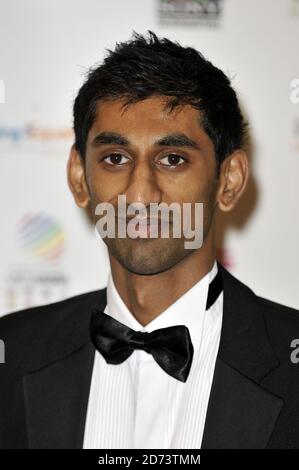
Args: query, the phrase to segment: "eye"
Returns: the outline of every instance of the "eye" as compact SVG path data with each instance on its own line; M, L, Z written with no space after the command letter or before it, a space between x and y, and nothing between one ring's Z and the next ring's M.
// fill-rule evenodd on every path
M164 166L171 167L175 167L183 164L186 160L185 158L179 155L175 154L168 154L168 155L160 159L158 163ZM164 163L160 163L163 162L164 160Z
M105 162L111 165L122 165L128 162L129 160L129 158L119 153L114 153L109 155L108 155L102 159L105 161Z

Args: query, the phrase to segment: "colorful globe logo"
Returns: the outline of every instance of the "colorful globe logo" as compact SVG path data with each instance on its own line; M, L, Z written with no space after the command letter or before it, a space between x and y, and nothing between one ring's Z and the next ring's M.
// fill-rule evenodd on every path
M61 256L65 247L65 234L60 224L46 213L27 213L20 221L18 225L18 236L19 242L23 250L38 258L51 262L56 262Z

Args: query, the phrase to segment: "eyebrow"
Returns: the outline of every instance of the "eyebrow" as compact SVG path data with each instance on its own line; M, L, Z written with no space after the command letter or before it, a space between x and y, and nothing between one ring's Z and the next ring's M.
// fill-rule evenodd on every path
M182 133L172 133L174 134L167 135L155 141L153 145L161 146L182 147L195 149L200 151L200 147L197 142L196 142L184 134ZM104 131L99 134L92 140L91 145L94 148L98 147L102 145L112 145L129 146L131 143L126 137L118 133L110 131Z

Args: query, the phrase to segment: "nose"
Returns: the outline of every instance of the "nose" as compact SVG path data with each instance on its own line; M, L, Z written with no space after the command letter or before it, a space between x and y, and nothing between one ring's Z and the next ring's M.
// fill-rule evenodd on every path
M127 204L141 203L148 207L150 203L161 203L161 191L158 185L156 176L153 168L151 167L150 162L143 161L135 162L135 165L131 172L125 192Z

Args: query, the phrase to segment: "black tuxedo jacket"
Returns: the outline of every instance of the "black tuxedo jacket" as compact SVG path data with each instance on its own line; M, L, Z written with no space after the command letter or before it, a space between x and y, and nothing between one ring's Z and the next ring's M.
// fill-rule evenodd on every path
M203 437L202 448L227 449L286 448L299 449L299 365L293 363L290 358L292 350L290 346L293 339L299 338L299 312L255 295L251 290L218 264L224 282L224 304L222 329ZM0 448L6 449L11 448L82 448L86 415L95 350L89 338L89 324L91 311L95 307L106 308L106 289L90 292L58 302L9 314L0 319L0 338L4 340L6 352L6 364L0 364Z

